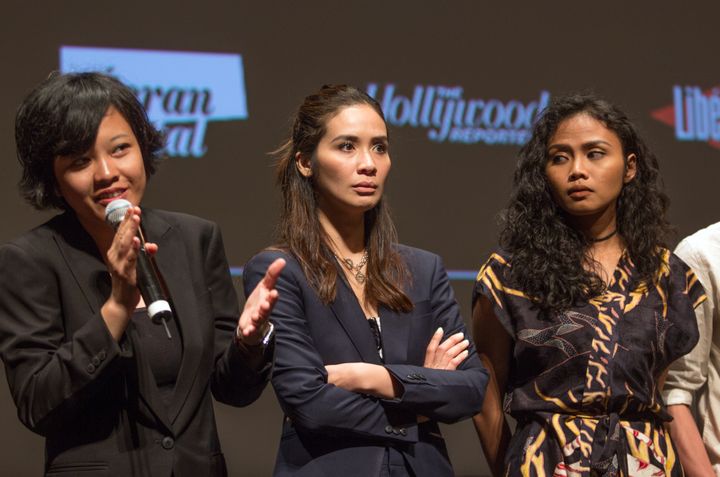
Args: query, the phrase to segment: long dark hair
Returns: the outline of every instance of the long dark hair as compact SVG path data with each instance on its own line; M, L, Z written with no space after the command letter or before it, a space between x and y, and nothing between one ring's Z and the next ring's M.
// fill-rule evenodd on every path
M336 294L337 264L329 244L329 238L319 222L315 189L312 177L305 177L298 170L295 157L298 152L307 157L312 157L320 140L325 135L327 122L344 108L360 104L370 105L384 121L384 116L380 106L373 98L356 88L345 85L325 85L317 92L306 97L298 110L294 120L290 138L274 153L278 159L277 170L277 180L282 192L282 208L277 234L280 243L279 247L288 249L297 259L310 283L325 303L333 302ZM396 249L397 233L385 199L381 198L375 207L365 213L365 241L368 257L365 290L365 301L376 305L381 304L395 311L407 312L413 308L412 303L402 288L410 276L405 264Z
M67 205L57 190L53 164L56 157L85 153L95 141L100 123L111 105L118 110L131 127L141 149L146 174L148 178L156 171L163 145L163 137L149 121L145 111L130 88L111 76L94 72L62 74L53 73L26 97L17 112L15 126L17 157L22 167L22 177L18 186L24 198L37 209L57 208L68 209Z
M553 199L545 168L548 158L548 143L562 121L581 113L591 116L617 135L622 146L624 158L633 153L636 157L637 171L633 180L624 185L617 202L617 231L624 241L630 258L636 267L637 275L633 278L632 287L653 282L662 265L664 241L670 228L665 216L669 201L663 189L657 160L626 115L612 104L589 94L575 94L555 99L541 115L535 125L531 139L522 149L514 177L514 185L509 206L503 213L500 240L501 247L513 256L510 277L514 285L528 294L542 310L551 314L561 312L572 306L602 293L605 285L597 274L584 268L591 241L579 231L571 226L566 215Z

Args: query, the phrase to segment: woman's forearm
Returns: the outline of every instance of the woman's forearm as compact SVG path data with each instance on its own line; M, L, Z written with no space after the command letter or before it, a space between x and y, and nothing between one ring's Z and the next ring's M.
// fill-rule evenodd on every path
M368 363L358 362L353 363L345 363L325 366L328 373L328 383L350 391L368 394L385 399L394 399L400 396L401 390L401 386L395 380L387 369L382 366Z
M492 473L496 477L503 475L505 454L510 438L510 430L502 408L502 395L499 391L496 377L493 368L487 361L486 357L482 356L484 363L489 370L491 374L481 412L472 418L485 456Z
M672 416L674 420L669 423L670 433L680 458L681 463L685 472L688 477L713 477L715 476L701 437L689 408L689 407L683 404L674 405L668 406L668 411Z

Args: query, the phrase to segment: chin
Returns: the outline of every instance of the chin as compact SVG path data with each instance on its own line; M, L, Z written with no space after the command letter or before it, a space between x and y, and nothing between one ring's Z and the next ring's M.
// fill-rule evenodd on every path
M365 212L370 211L378 205L378 201L373 201L370 203L366 203L361 205L360 207L364 213Z
M573 208L565 208L565 212L570 215L576 217L585 217L594 216L602 214L603 210L598 208L590 207L582 208L578 207Z

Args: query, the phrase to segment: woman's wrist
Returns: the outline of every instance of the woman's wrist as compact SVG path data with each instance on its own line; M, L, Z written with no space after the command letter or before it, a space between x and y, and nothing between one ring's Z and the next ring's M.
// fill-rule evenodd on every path
M111 296L103 305L101 309L101 315L114 340L119 341L123 335L131 316L132 312L124 305L114 300Z
M237 346L248 348L260 348L264 349L268 347L274 336L274 325L267 320L264 325L252 339L243 335L239 325L236 328L234 336L234 341Z
M365 363L359 363L360 367L354 367L351 376L352 381L358 391L364 393L373 395L385 399L396 399L399 395L399 386L396 385L395 380L390 373L384 366Z

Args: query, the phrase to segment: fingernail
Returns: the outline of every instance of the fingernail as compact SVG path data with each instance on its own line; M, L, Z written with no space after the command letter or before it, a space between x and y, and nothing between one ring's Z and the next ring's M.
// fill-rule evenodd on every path
M469 339L468 341L467 339L463 341L463 346L469 346Z
M442 334L443 332L443 331L442 327L438 327L435 333L438 334Z
M459 332L454 335L457 337L463 337L464 335L464 333L463 332Z

